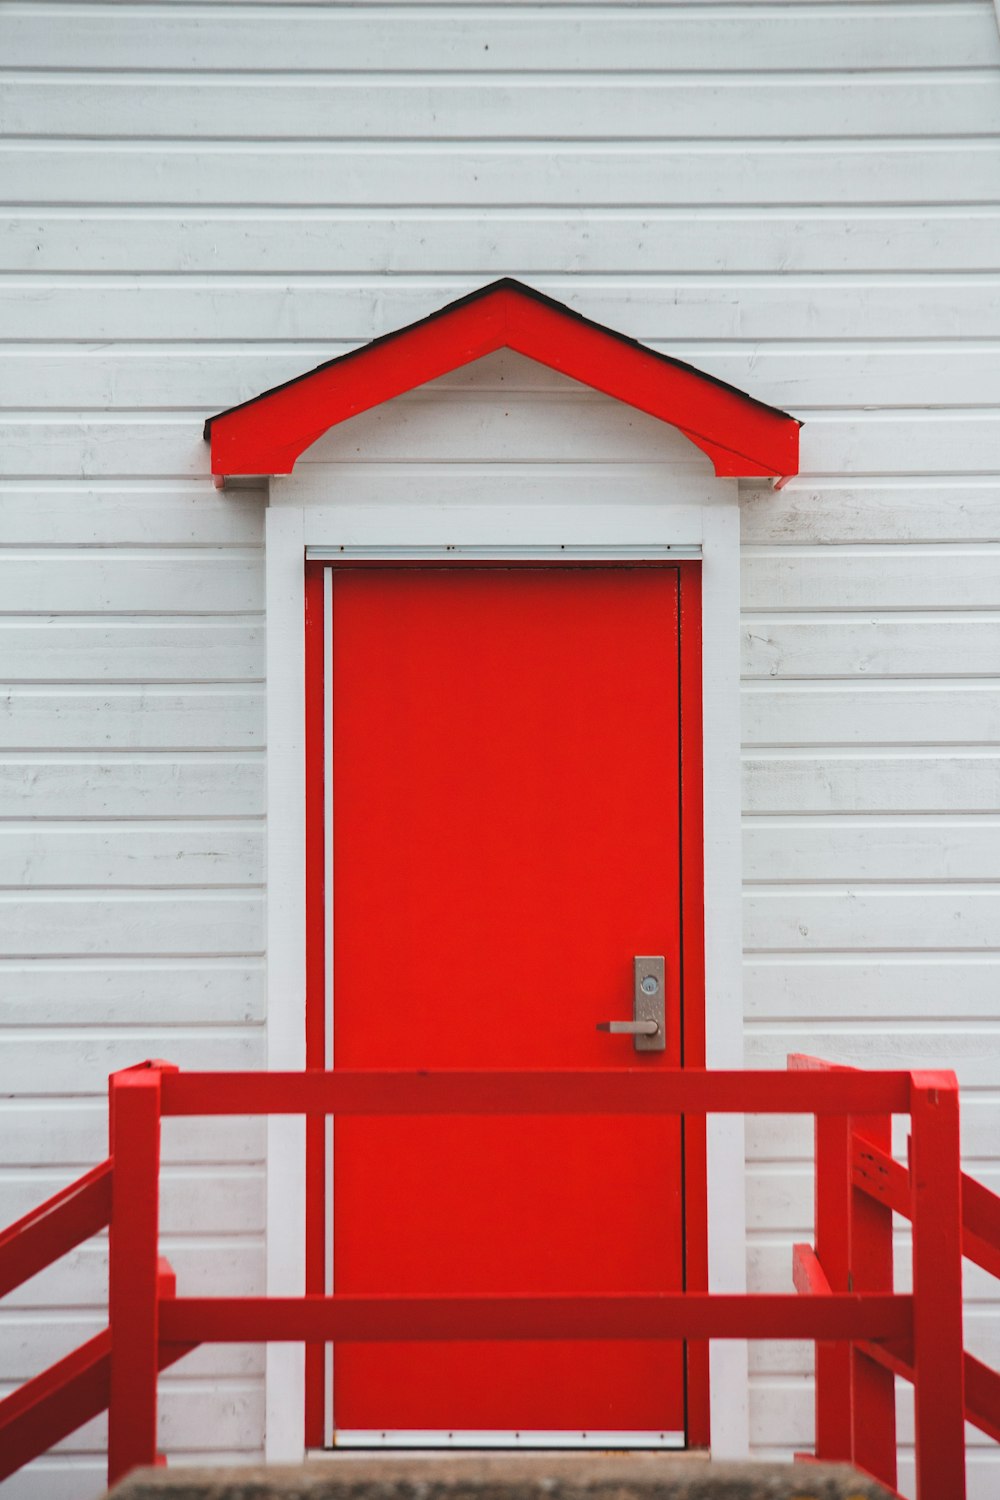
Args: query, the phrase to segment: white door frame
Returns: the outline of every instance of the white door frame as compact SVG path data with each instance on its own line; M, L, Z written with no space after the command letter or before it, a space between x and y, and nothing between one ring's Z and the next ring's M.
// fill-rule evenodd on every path
M266 526L267 720L267 950L268 960L267 1067L295 1071L304 1068L305 965L304 568L307 551L316 556L446 556L639 558L700 557L702 562L706 995L707 1065L714 1068L741 1068L744 1064L742 994L739 654L739 517L737 481L713 478L702 466L674 469L662 504L590 503L582 507L352 503L326 464L304 464L296 475L271 481ZM304 1293L304 1124L299 1118L269 1117L267 1137L266 1294L292 1296ZM744 1125L740 1116L715 1116L708 1120L708 1226L710 1291L740 1293L746 1291ZM269 1462L298 1462L303 1458L304 1360L299 1344L270 1344L266 1356L266 1455ZM744 1341L717 1341L711 1346L710 1389L713 1455L740 1458L749 1450L747 1346Z

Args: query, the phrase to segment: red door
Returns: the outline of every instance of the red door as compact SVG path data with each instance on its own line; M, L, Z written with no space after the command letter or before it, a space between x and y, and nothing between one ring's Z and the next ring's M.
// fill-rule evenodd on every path
M335 567L332 574L333 1065L351 1068L656 1068L681 1062L679 589L676 567L423 565ZM677 1291L684 1285L681 1123L643 1118L480 1118L337 1120L334 1140L333 1283L337 1291L361 1293L584 1293ZM333 1420L338 1442L597 1443L679 1445L684 1439L684 1358L680 1343L538 1342L336 1346L333 1361ZM597 1022L632 1015L633 955L666 957L666 1050L638 1053L630 1037L597 1032Z

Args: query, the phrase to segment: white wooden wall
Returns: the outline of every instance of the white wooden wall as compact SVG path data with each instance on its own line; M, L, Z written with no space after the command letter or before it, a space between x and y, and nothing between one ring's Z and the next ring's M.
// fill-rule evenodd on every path
M39 0L0 13L0 188L12 206L0 235L0 568L3 908L0 1221L6 1221L103 1154L103 1086L108 1069L152 1054L203 1067L262 1061L260 495L208 485L201 419L501 274L512 274L805 418L803 477L782 493L746 486L747 1046L754 1063L780 1062L792 1047L858 1062L955 1065L966 1088L966 1149L974 1174L997 1184L1000 1059L997 995L1000 901L1000 589L1000 275L1000 43L991 0L826 0L530 5L104 3ZM217 1124L170 1133L165 1242L180 1271L203 1289L261 1286L261 1136ZM163 1382L163 1441L175 1455L252 1456L261 1446L262 1395L256 1351L203 1351ZM18 1382L98 1326L103 1253L86 1249L0 1309L0 1380ZM786 1286L789 1240L807 1227L807 1133L751 1129L751 1270L756 1286ZM780 1454L810 1441L809 1352L773 1346L756 1354L751 1418L757 1451ZM97 1490L99 1425L9 1485L14 1500L81 1500ZM970 1342L1000 1364L1000 1302L970 1272ZM551 422L575 422L595 464L604 452L587 405L556 401ZM994 1453L973 1450L974 1496L986 1500L1000 1488ZM550 458L535 399L514 403L533 425L525 462ZM429 427L412 457L434 459Z

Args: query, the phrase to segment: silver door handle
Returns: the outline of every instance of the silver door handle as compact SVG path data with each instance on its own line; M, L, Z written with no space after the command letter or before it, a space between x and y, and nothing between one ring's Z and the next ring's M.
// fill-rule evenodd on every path
M665 960L663 956L644 955L633 958L633 1020L609 1021L597 1023L597 1030L606 1033L633 1036L635 1051L663 1051L666 1047L665 1024Z
M613 1034L625 1034L641 1036L655 1036L659 1031L659 1023L655 1020L641 1020L637 1021L609 1021L597 1023L596 1030Z

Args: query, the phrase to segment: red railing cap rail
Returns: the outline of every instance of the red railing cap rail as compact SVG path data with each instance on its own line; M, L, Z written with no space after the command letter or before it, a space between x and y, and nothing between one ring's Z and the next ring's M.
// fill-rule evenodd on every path
M162 1076L161 1107L164 1115L345 1114L354 1115L401 1115L704 1114L723 1113L840 1115L909 1112L912 1075L906 1071L809 1073L758 1071L620 1068L584 1071L566 1070L473 1071L351 1070L292 1072L173 1073Z
M160 1311L160 1338L167 1342L238 1342L332 1340L397 1343L403 1328L409 1340L657 1339L666 1338L725 1339L768 1338L801 1339L857 1338L898 1340L912 1338L913 1298L907 1293L842 1293L813 1298L789 1294L737 1294L682 1292L660 1294L480 1296L316 1294L290 1298L180 1298L162 1303Z

